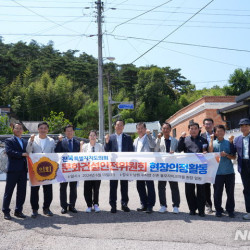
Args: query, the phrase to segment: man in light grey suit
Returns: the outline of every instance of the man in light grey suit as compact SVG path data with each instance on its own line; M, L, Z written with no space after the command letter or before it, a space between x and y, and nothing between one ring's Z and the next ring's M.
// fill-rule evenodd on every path
M158 134L158 139L157 137L156 143L155 152L163 152L172 153L177 152L178 148L178 140L170 136L171 129L171 125L168 123L163 123L162 126L162 132L163 136L160 135L162 134ZM172 195L173 209L173 213L179 213L180 195L179 193L178 182L169 181L170 186ZM158 189L160 204L161 207L159 211L161 213L163 213L167 211L166 192L166 186L167 182L165 181L159 181L158 184Z
M141 208L138 208L137 211L146 211L146 213L152 213L153 211L153 207L155 204L156 197L155 193L154 182L152 181L148 181L138 180L137 183L137 188L140 198L141 204ZM155 139L151 136L150 132L151 131L146 129L146 124L142 122L138 122L136 126L137 132L139 137L137 137L134 141L134 151L137 152L154 152L155 143ZM147 187L147 192L146 189L146 185Z
M27 153L54 153L55 143L54 139L47 136L49 130L49 126L47 122L42 122L38 124L38 134L37 136L33 135L31 135L26 148ZM43 185L44 199L43 209L43 213L48 216L53 216L53 214L50 210L50 206L53 198L52 188L52 184L48 184L50 185ZM33 212L32 213L32 218L36 218L38 214L39 204L39 192L40 186L33 186L35 187L31 187L31 195L30 200Z

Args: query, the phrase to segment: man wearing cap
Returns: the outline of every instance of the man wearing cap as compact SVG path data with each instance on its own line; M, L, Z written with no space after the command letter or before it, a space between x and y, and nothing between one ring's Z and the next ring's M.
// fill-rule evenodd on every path
M237 160L238 162L238 170L241 175L241 177L244 189L243 191L245 202L245 203L247 214L243 216L243 219L250 220L250 154L250 148L249 150L250 144L250 119L246 118L244 118L240 120L239 124L242 135L239 136L235 138L234 142L234 146L238 156Z

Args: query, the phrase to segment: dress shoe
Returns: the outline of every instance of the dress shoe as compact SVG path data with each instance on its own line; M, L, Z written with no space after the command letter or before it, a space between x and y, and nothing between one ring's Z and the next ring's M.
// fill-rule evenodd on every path
M222 212L216 212L216 217L222 217Z
M111 213L117 213L117 211L116 207L112 207L111 209Z
M14 215L15 216L19 218L23 218L23 219L27 217L21 212L15 212Z
M69 207L69 211L73 213L77 213L77 209L76 211L75 207Z
M140 212L145 212L147 209L147 207L142 206L139 208L137 208L137 211Z
M244 218L242 219L246 220L250 220L250 213L248 213L242 217Z
M36 218L38 215L38 211L37 210L33 210L32 213L31 217L34 218Z
M229 212L228 215L230 218L235 218L235 213L233 212Z
M4 213L4 219L7 220L11 220L11 217L9 213Z
M43 211L44 215L51 216L53 216L53 214L48 207L47 209L43 209Z
M122 206L121 209L125 212L130 212L130 210L128 206Z
M61 210L61 214L66 214L67 212L67 208L62 208Z
M146 213L150 214L154 211L153 210L151 207L147 207Z
M203 212L199 212L199 216L201 217L205 217L205 213Z
M190 210L189 215L193 215L191 216L196 215L196 212L195 211L191 211Z

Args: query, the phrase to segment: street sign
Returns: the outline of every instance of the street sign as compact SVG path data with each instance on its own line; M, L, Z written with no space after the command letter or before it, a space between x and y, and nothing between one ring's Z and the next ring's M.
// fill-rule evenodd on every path
M134 104L119 104L118 107L120 109L134 109Z

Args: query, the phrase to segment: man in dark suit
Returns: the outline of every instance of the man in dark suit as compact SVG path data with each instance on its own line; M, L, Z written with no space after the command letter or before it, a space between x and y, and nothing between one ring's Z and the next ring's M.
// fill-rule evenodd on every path
M234 146L238 156L237 160L238 162L238 170L241 175L241 177L244 189L243 191L245 202L245 203L247 214L243 216L243 219L248 220L250 220L250 119L246 118L240 120L239 124L242 135L239 136L235 138L234 142Z
M23 207L25 200L26 195L27 173L27 163L26 156L28 156L28 153L26 153L26 148L27 142L21 138L23 131L23 127L21 123L16 123L13 127L13 132L14 136L5 140L5 150L8 157L7 174L5 191L3 201L2 210L4 214L4 219L9 220L11 219L9 206L11 201L12 195L15 187L17 184L16 205L14 215L20 218L26 218L26 216L22 213Z
M207 132L201 133L201 137L202 137L208 141L208 145L210 142L210 136L214 134L214 122L212 118L205 118L203 121L203 125L206 131ZM206 210L209 214L213 212L212 209L211 191L211 184L209 183L205 183L206 202ZM214 140L216 140L216 136L215 135Z
M69 211L74 212L72 213L77 213L75 206L76 201L77 197L77 183L76 181L74 182L69 182L70 189L69 204L67 202L67 190L68 182L60 183L60 203L62 208L61 213L63 214L67 213L69 207ZM55 151L56 152L79 152L80 150L80 145L79 141L73 138L74 134L74 127L71 125L67 125L64 129L65 134L66 138L62 139L62 136L59 136L59 140L56 146Z
M125 124L123 120L117 120L115 123L115 134L105 136L105 143L106 141L105 148L104 146L106 152L132 152L134 151L133 147L133 143L131 137L128 135L123 133L124 127ZM128 181L126 180L122 180L120 181L121 191L121 202L122 210L125 212L130 212L130 210L127 205L129 200L128 195ZM117 194L118 180L110 180L110 195L109 202L111 206L111 213L116 213L117 211L116 203L117 199Z

